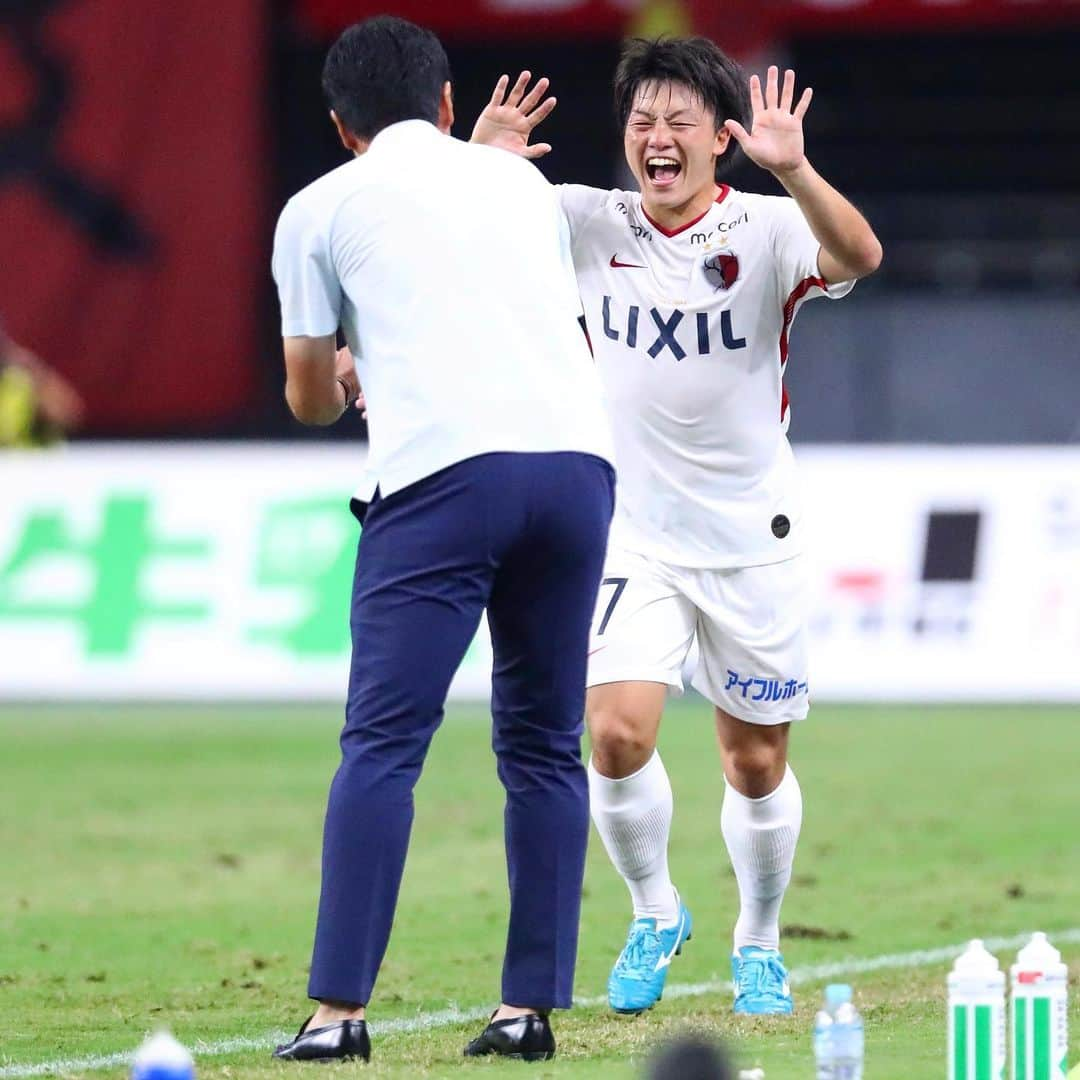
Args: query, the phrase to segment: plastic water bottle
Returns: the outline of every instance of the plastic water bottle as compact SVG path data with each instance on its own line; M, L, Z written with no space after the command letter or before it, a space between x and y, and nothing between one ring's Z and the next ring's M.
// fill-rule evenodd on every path
M191 1053L183 1046L167 1031L160 1031L148 1039L140 1048L135 1056L131 1073L131 1080L194 1080L195 1074L194 1063Z
M953 1080L1003 1080L1005 1065L1005 974L1001 971L997 959L985 947L981 940L974 939L957 959L947 979L948 997L947 1049L948 1057L947 1078Z
M817 1014L814 1031L814 1048L818 1080L861 1080L863 1074L864 1044L863 1020L852 1002L852 988L845 984L833 984L826 987L824 1007Z
M1067 1073L1067 1006L1068 972L1059 951L1050 944L1045 933L1034 933L1030 942L1019 951L1016 962L1011 968L1012 1012L1012 1080L1064 1080Z

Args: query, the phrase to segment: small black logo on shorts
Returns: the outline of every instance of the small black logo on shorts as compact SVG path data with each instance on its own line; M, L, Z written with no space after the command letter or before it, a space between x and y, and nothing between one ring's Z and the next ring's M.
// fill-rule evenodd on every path
M789 534L791 526L789 518L783 514L778 514L771 520L771 530L774 536L779 539L783 539Z

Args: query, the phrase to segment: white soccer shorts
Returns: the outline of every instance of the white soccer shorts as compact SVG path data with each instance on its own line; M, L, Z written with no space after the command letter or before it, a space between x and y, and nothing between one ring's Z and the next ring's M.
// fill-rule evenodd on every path
M724 570L677 567L622 550L609 548L590 638L588 686L625 681L661 682L677 693L683 692L682 670L696 638L699 659L691 683L705 698L740 720L768 725L804 719L808 710L806 627L806 569L803 555L773 564Z

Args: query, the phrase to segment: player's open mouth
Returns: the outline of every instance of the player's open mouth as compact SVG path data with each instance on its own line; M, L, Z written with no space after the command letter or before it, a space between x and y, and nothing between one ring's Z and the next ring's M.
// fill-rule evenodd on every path
M665 187L674 184L681 172L681 164L673 158L662 156L655 156L645 159L646 171L651 182L658 187Z

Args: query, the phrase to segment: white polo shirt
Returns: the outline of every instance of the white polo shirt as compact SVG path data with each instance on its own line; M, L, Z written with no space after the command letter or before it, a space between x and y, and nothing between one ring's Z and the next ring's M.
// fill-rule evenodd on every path
M613 459L599 379L577 318L580 310L569 253L569 240L554 189L531 163L512 154L447 137L426 121L413 120L392 125L376 135L366 153L320 178L293 197L282 211L275 236L273 270L282 305L282 336L326 336L341 328L354 355L367 404L370 444L367 473L356 497L369 501L377 485L387 495L458 461L489 452L582 452Z

